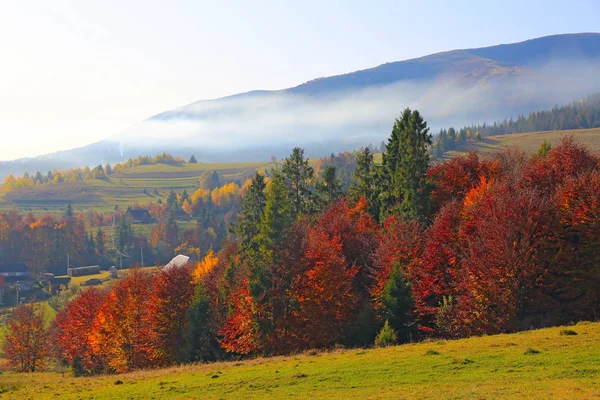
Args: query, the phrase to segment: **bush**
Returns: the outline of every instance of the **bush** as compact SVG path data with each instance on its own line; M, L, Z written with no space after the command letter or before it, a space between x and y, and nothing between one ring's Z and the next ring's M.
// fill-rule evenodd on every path
M375 340L376 347L387 347L395 344L397 340L397 336L394 330L390 326L387 319L383 327L380 331Z
M528 348L525 352L524 354L527 355L531 355L540 354L540 351L537 350L532 348Z
M83 369L82 359L80 355L76 355L73 359L71 363L71 372L74 377L78 377L84 375L85 375L86 372L84 368Z
M568 329L564 329L560 331L560 335L563 336L573 336L578 335L576 334L578 333L573 330Z

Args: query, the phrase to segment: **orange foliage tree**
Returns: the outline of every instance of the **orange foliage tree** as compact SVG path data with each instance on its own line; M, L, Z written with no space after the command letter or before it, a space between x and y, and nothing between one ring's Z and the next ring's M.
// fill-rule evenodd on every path
M81 365L84 371L90 374L102 370L102 361L100 357L93 352L91 341L91 334L95 319L101 307L106 296L106 292L93 288L84 291L69 303L57 314L55 322L55 338L61 357L70 364L76 356L81 357Z
M152 289L152 275L133 268L126 277L115 285L107 296L95 319L90 337L90 342L93 352L102 358L104 362L110 370L120 373L146 367L152 365L152 342L149 337L152 329L151 322L148 316L148 301L151 297Z
M31 304L29 305L19 305L9 318L3 346L4 355L8 361L8 365L20 372L34 372L44 367L50 354L50 342L48 338L48 331L45 325L44 316L42 310L37 309L35 305Z

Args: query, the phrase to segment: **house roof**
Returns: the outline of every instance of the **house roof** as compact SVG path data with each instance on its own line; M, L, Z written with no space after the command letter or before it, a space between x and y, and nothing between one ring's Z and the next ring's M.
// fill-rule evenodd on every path
M69 268L69 270L82 270L90 268L100 268L100 266L98 265L94 265L90 266L86 266L78 267Z
M29 268L24 264L20 263L12 263L8 264L0 264L0 273L24 273L31 272Z
M144 218L151 217L151 216L148 210L144 209L131 209L127 211L135 218Z
M167 271L171 269L172 268L178 268L182 267L186 265L190 258L190 257L182 255L178 255L172 259L167 265L162 268L162 271Z

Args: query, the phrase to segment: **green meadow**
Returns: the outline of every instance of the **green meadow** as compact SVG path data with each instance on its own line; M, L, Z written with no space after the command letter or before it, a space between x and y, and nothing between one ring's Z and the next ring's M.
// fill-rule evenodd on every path
M286 357L262 358L201 365L188 365L159 370L140 371L122 375L108 375L85 378L73 378L59 371L28 374L5 372L0 377L0 398L5 399L251 399L278 399L282 398L307 399L489 399L509 398L520 399L575 399L598 398L600 394L600 323L580 323L574 326L456 340L424 342L380 349L339 349L328 352L311 351Z

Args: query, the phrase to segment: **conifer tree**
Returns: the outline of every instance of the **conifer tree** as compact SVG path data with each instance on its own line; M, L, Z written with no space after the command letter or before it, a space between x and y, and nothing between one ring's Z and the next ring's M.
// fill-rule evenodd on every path
M238 234L241 240L241 246L243 251L258 251L258 246L257 237L259 233L260 224L264 217L265 210L267 199L265 192L266 185L264 177L261 173L257 172L253 178L250 186L246 194L241 201L241 217L238 226Z
M282 173L290 192L293 205L293 214L294 218L306 213L309 209L310 195L310 185L314 175L314 169L309 165L308 160L304 158L304 150L297 147L293 149L291 155L283 162Z
M338 199L342 195L342 191L341 184L336 175L336 166L327 166L324 170L322 175L322 179L317 183L316 188L317 192L320 196L322 202L326 205L331 203Z
M428 209L428 204L429 185L426 178L426 174L430 159L427 147L432 144L429 128L417 110L413 111L406 107L399 119L396 119L387 147L387 153L383 154L384 180L387 182L382 212L386 215L397 213L414 217L423 217Z

